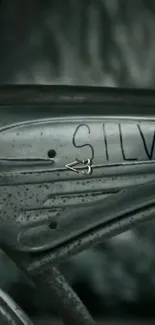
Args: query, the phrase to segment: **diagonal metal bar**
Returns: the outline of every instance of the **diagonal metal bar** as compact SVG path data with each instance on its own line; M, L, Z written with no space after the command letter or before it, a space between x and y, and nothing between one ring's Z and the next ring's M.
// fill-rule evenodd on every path
M61 316L63 320L66 325L95 325L95 322L90 315L86 308L77 295L69 285L66 281L64 277L56 267L52 266L46 270L34 276L33 277L35 283L42 287L52 300L50 301L54 301Z
M95 325L95 322L80 299L74 291L67 282L64 277L58 269L51 263L46 270L42 270L41 272L37 272L37 269L33 274L25 268L25 260L30 261L27 263L31 263L31 257L25 253L20 253L13 250L7 247L2 247L5 252L28 277L35 283L36 287L42 288L47 295L51 302L54 306L59 316L62 318L65 325Z

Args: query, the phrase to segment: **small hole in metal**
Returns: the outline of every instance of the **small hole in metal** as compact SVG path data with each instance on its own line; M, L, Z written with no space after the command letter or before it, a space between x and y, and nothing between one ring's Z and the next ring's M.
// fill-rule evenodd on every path
M55 230L58 226L58 222L54 221L53 221L49 224L49 228L52 230Z
M56 151L52 149L51 148L48 152L48 157L50 158L54 158L56 155Z

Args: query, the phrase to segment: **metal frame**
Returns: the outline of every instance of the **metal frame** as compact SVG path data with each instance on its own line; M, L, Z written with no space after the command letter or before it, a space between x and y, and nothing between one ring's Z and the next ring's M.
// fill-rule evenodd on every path
M95 245L99 242L115 235L121 233L139 223L152 218L155 212L155 202L148 197L148 203L145 196L141 199L146 203L142 210L130 209L128 216L122 214L116 222L105 225L101 225L93 229L79 237L75 237L70 241L65 243L61 246L49 251L45 252L29 254L24 252L18 252L6 246L1 247L5 252L17 265L36 285L42 286L51 298L52 303L55 302L55 307L58 313L62 318L65 325L96 325L91 316L79 298L68 284L63 276L60 272L57 266L66 259L82 251ZM117 116L122 114L125 116L135 115L154 116L155 92L152 90L136 90L114 89L106 89L91 87L43 86L5 86L0 88L0 101L1 111L5 113L5 107L9 108L9 112L13 114L13 109L18 107L18 114L25 114L25 110L31 110L35 113L37 110L41 111L43 104L47 115L53 106L53 114L56 115L58 105L62 116L70 114L75 115L80 114L84 115L91 114L113 115ZM141 186L136 189L137 193L147 187L151 190L155 185L149 183ZM124 195L127 197L133 189L132 188L125 193L115 194L119 202L120 196L124 201ZM154 164L154 160L147 164ZM103 164L102 167L107 167Z

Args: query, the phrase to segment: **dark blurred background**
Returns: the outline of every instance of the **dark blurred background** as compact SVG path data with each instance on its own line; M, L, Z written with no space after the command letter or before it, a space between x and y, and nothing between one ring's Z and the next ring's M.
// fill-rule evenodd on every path
M0 0L0 84L51 84L92 85L96 86L154 88L155 84L155 0L149 0L24 0ZM95 248L78 255L65 264L61 268L66 277L94 316L104 319L141 319L155 319L155 223L152 222L118 236ZM54 310L41 292L39 295L11 261L1 252L0 267L0 286L9 293L23 308L32 318L38 318L42 315L54 315Z

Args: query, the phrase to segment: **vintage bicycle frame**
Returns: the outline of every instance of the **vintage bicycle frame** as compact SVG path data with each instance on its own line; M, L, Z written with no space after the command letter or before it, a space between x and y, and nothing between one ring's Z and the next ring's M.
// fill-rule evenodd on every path
M35 283L43 286L54 299L56 308L65 324L95 324L93 320L82 303L59 272L57 265L72 256L110 237L129 229L138 224L154 217L155 211L155 120L154 116L155 94L154 90L130 90L109 88L87 87L52 86L5 86L0 88L0 220L0 239L1 247Z

